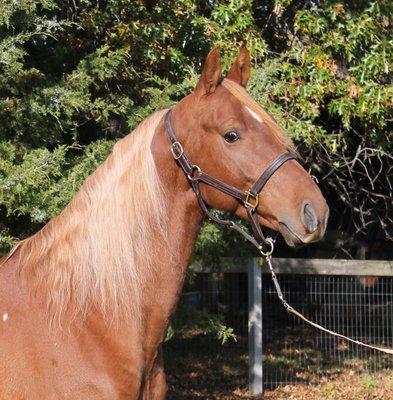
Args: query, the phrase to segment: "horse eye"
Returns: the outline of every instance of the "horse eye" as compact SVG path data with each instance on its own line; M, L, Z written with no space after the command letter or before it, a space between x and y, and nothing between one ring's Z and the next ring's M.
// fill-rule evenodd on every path
M232 143L240 139L240 136L238 132L234 131L229 131L224 135L224 139L229 143Z

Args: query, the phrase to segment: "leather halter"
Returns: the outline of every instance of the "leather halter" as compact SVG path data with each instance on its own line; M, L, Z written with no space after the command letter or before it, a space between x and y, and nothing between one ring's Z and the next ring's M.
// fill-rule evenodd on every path
M288 151L277 157L266 169L250 189L244 191L226 183L202 171L198 165L192 163L192 162L185 152L181 144L178 140L172 126L171 118L173 109L169 109L165 115L165 126L168 137L171 143L171 152L174 158L183 170L196 195L199 204L204 213L212 220L217 223L236 230L261 251L263 252L263 245L270 245L269 254L273 248L273 239L265 237L261 229L256 211L259 203L259 194L272 175L287 161L297 158L295 154ZM224 220L219 218L209 211L207 206L201 194L199 182L207 184L235 198L241 202L245 208L250 219L253 235L246 232L234 222L230 220Z

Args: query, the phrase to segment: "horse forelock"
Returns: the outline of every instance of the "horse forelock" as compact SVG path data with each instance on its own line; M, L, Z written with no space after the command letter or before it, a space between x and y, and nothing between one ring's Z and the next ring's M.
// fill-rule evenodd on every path
M12 257L17 257L19 271L25 275L28 284L33 286L32 291L43 294L50 320L59 320L65 312L73 318L78 315L85 316L93 308L100 311L106 319L114 321L125 318L141 316L140 307L142 284L151 275L153 267L157 262L157 242L162 246L166 246L167 230L167 214L164 193L151 150L151 143L156 129L166 110L162 110L154 114L141 123L135 130L117 143L107 160L91 175L86 179L79 191L65 209L36 234L19 243L4 260L3 264Z

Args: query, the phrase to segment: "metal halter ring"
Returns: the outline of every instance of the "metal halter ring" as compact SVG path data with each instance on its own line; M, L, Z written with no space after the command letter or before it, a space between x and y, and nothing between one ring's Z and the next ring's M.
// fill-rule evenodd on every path
M176 141L172 144L171 151L173 156L175 160L178 160L184 153L184 151L182 145L177 141Z
M199 166L197 165L193 165L193 169L191 173L186 175L190 181L198 181L199 178L201 174L201 170Z
M270 245L270 249L265 252L264 253L262 245L258 248L263 257L270 257L274 250L274 240L271 238L269 237L265 239L265 242L269 244Z

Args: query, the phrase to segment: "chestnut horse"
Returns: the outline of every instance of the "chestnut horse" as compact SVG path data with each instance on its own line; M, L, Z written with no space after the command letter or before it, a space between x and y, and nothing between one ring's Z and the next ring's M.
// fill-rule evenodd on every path
M195 195L184 173L173 158L165 127L163 110L147 118L130 134L116 144L111 155L85 182L70 204L41 230L18 244L0 263L0 399L27 399L31 400L62 399L165 399L166 388L161 349L168 323L179 298L187 268L203 217ZM221 67L218 51L214 48L208 55L199 81L194 91L172 108L172 126L189 157L211 175L240 189L247 189L276 157L293 146L275 122L245 91L250 74L250 60L248 50L243 46L225 79L221 79ZM286 162L269 180L260 195L257 211L260 224L281 232L289 245L318 241L324 234L328 212L327 205L316 184L295 159ZM244 207L238 200L202 183L202 196L210 207L247 217Z

